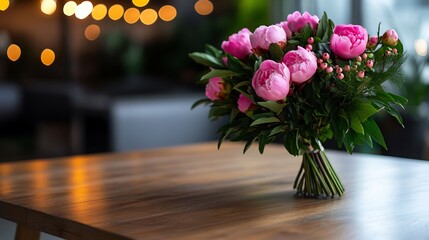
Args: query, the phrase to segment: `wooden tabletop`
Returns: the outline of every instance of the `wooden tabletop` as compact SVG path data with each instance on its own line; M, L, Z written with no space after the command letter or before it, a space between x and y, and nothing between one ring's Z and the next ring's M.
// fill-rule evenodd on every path
M345 197L325 200L305 199L295 197L292 185L301 162L300 158L291 157L282 146L268 145L263 156L252 149L242 156L242 144L227 143L218 151L214 142L203 144L127 153L83 156L0 164L0 217L16 222L22 226L38 230L68 239L271 239L429 239L429 162L407 159L357 154L350 155L338 152L328 152L331 162L346 187Z

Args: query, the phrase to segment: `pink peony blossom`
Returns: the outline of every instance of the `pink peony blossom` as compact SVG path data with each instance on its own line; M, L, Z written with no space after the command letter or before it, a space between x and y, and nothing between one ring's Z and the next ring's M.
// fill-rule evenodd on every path
M368 40L368 35L366 29L359 25L354 25L348 24L350 25L337 25L334 29L334 31L330 41L330 47L333 52L338 56L344 59L353 59L361 54L365 51Z
M289 70L291 75L290 80L295 83L299 84L303 83L311 78L315 73L317 69L317 58L312 52L305 49L299 46L297 50L293 50L286 53L283 59L283 63L285 63Z
M226 84L222 78L218 77L215 77L210 79L206 86L205 94L209 99L213 101L217 100L221 100L223 99L227 96L228 92Z
M250 39L251 45L254 50L258 51L259 49L268 50L271 43L275 43L280 45L283 46L286 42L287 40L285 31L280 27L276 25L273 25L269 26L261 26L256 29L253 34L250 35Z
M244 28L237 33L236 33L230 36L229 35L228 41L223 41L222 45L221 46L224 51L239 59L243 59L250 55L252 52L252 48L249 37L251 33L247 28Z
M245 95L241 94L239 96L238 102L237 100L238 108L239 110L244 113L245 112L251 108L253 104L251 100L246 97Z
M399 37L394 29L389 29L383 34L382 38L382 42L386 45L393 47L397 45Z
M267 101L276 101L285 99L289 91L290 79L290 73L288 67L283 63L278 63L274 61L270 60L266 60L261 63L259 69L255 73L252 80L252 86L258 96Z
M305 12L301 15L300 11L296 11L293 13L288 15L287 18L287 22L290 30L293 33L299 32L302 28L308 24L310 24L311 28L315 31L316 30L318 26L319 18L315 15L311 16L308 12Z
M281 22L275 25L282 27L284 30L288 39L291 38L292 38L292 33L290 29L289 30L288 22L286 21L282 21L284 22Z

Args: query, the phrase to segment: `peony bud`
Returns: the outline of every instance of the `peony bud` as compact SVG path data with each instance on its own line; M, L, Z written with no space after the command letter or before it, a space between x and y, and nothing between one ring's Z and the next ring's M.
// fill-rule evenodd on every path
M393 47L397 45L399 39L397 34L395 30L393 29L389 29L383 34L382 39L383 44L387 45L388 46Z
M299 11L295 11L294 13L288 15L287 18L287 22L290 30L294 33L300 32L300 30L308 24L310 24L310 26L314 31L316 30L318 26L319 18L315 15L311 16L308 12L304 12L302 15Z
M231 35L228 39L228 41L223 41L222 45L221 46L224 51L239 59L243 59L252 54L252 48L249 37L251 33L247 28L243 28L243 29L238 32L238 33Z
M367 44L367 48L372 49L376 47L378 43L378 38L377 36L374 36L370 37L370 38Z
M250 109L253 105L252 101L245 96L246 95L240 94L239 97L238 102L237 100L238 108L239 110L244 113Z
M207 83L205 93L208 98L213 101L218 100L222 100L226 98L229 94L230 90L230 88L229 84L225 83L223 79L219 77L215 77L208 80L210 81Z
M287 40L286 38L286 34L283 28L280 27L276 25L272 25L270 26L261 26L256 29L253 34L250 34L250 41L253 51L257 52L261 50L268 50L270 45L270 44L274 43L280 45L278 46L283 46L285 45Z

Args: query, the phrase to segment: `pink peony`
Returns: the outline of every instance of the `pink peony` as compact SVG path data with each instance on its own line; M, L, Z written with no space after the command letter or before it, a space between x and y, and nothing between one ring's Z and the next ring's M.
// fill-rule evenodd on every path
M226 84L222 78L218 77L216 77L209 79L209 82L207 83L205 93L208 98L213 101L217 100L221 100L225 98L227 96L228 92Z
M259 69L255 73L252 80L252 86L258 96L267 101L276 101L285 99L289 91L290 79L290 73L287 67L284 63L278 63L274 61L270 60L266 60L261 63Z
M287 22L290 30L294 33L299 32L302 28L308 24L310 24L311 28L315 31L316 30L318 26L319 18L315 15L311 16L308 12L305 12L301 15L300 11L296 11L293 13L288 15L287 18Z
M289 70L291 75L290 79L293 82L300 84L310 79L315 73L317 69L317 58L312 52L305 49L299 46L297 50L290 51L286 53L283 59L283 63L285 63Z
M378 38L377 36L374 36L370 37L370 38L367 44L367 48L372 48L376 47L376 46L378 43Z
M256 29L253 34L250 35L250 39L251 45L254 50L258 51L259 49L268 50L271 43L275 43L280 45L283 46L286 42L287 40L285 31L280 27L276 25L273 25L269 26L261 26Z
M396 46L398 42L398 36L395 30L393 29L389 29L384 33L382 37L382 41L384 44L389 46L392 47Z
M252 53L252 48L249 37L251 33L247 28L244 28L237 33L230 36L229 35L228 41L223 41L222 45L221 46L224 51L239 59L243 59L245 58Z
M238 109L243 113L250 109L253 104L251 100L246 97L245 95L241 94L240 93L239 98L237 103L238 105Z
M290 29L289 30L288 22L286 21L282 21L284 22L281 22L275 25L282 27L284 30L286 34L287 38L287 39L292 38L292 33Z
M353 59L361 54L365 51L368 40L368 35L366 29L359 25L354 25L348 24L350 25L337 25L334 29L334 31L330 41L330 47L333 52L338 56L344 59Z

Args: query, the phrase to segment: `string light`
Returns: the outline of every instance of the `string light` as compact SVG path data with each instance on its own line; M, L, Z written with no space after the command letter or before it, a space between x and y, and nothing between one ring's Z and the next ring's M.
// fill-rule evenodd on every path
M43 0L41 3L41 10L44 14L51 15L55 12L57 6L55 1L53 0Z
M136 8L130 8L126 10L124 14L124 20L129 24L133 24L137 22L139 20L140 16L140 11Z
M151 25L157 20L158 16L157 12L155 10L151 9L146 9L141 13L140 18L141 22L146 25Z
M68 1L68 2L64 4L63 8L63 12L66 16L70 16L74 15L76 10L77 6L76 2L72 1Z
M21 50L19 46L15 44L11 44L8 48L7 51L7 55L9 59L10 60L14 62L18 60L20 58L21 54Z
M149 0L132 0L133 4L137 7L142 7L146 6L149 2Z
M115 21L119 19L123 16L124 10L124 9L121 5L117 4L115 4L109 8L108 15L111 19Z
M164 21L172 21L177 15L177 13L176 8L170 5L166 5L162 7L161 7L158 13L160 18Z
M99 26L95 24L90 24L85 30L85 36L89 41L93 41L97 39L99 37L100 33L100 28Z
M213 3L209 0L199 0L195 3L194 7L197 13L201 15L208 15L212 12L214 8Z
M97 4L93 9L92 13L92 17L96 20L100 20L104 19L107 14L107 7L103 4Z
M76 7L76 9L75 16L79 19L84 19L90 15L93 9L93 4L89 1L85 1L81 3Z
M53 50L46 48L48 49L44 49L41 54L41 61L44 65L49 66L55 61L55 54Z
M10 4L9 0L0 0L0 11L4 11L8 8Z

